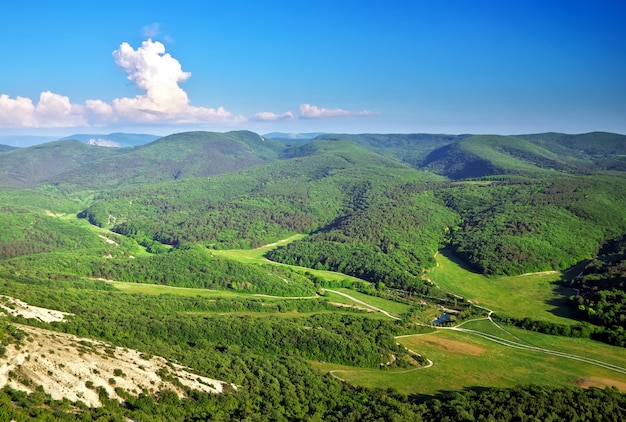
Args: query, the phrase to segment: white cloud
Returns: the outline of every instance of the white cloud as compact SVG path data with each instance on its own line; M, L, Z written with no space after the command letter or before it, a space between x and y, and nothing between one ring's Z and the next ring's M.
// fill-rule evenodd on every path
M180 62L169 54L162 43L149 38L136 49L124 41L112 54L115 63L126 75L128 80L136 86L140 93L133 97L114 98L110 103L99 99L89 99L83 104L72 104L68 97L48 91L42 92L36 104L29 98L19 96L12 98L5 94L0 94L0 128L42 128L145 124L171 125L184 124L239 124L245 122L246 118L240 115L234 115L222 107L212 108L192 106L186 92L179 85L191 77L191 73L183 70ZM304 119L375 115L379 113L366 110L355 111L338 108L330 109L304 103L300 105L299 116L291 111L280 113L264 111L255 114L249 119L257 121L287 121L299 118ZM159 24L155 23L144 27L144 34L149 35L159 34Z
M346 110L338 108L333 109L323 108L308 104L300 104L300 118L319 118L336 117L357 116L361 116L376 115L380 113L372 111L365 110L355 111Z
M113 54L115 64L125 72L128 78L142 93L132 98L124 97L114 99L110 104L98 99L87 100L84 105L72 104L69 98L49 91L42 92L36 106L30 98L21 97L11 98L5 94L0 95L0 127L68 127L102 125L113 123L150 123L167 124L190 123L240 123L246 120L243 116L236 116L221 107L215 108L197 107L190 105L187 93L178 85L190 77L192 73L183 71L180 62L165 52L165 47L162 43L149 39L135 50L125 41Z
M145 93L132 98L120 98L113 100L112 105L115 114L119 119L140 122L160 122L164 121L180 123L225 122L240 122L246 120L240 116L234 116L222 107L216 108L195 107L190 105L187 94L178 84L191 76L191 72L184 72L179 62L169 54L165 53L165 48L162 43L148 39L136 51L127 43L122 43L119 49L113 52L115 62L127 75L127 79L131 81Z
M53 93L49 91L45 91L40 94L39 102L35 105L31 99L19 96L14 99L5 94L0 95L0 126L16 128L21 127L37 128L42 127L73 127L86 124L83 115L83 108L79 105L72 105L68 97Z
M294 119L294 114L290 111L281 114L277 114L272 112L260 112L256 114L250 119L260 121L271 121L290 120Z

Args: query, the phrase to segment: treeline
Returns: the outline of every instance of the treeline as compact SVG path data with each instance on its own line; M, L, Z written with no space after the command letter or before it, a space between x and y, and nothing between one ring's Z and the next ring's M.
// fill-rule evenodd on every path
M444 395L426 403L421 409L420 416L423 420L444 422L484 420L503 421L587 421L606 420L617 421L626 419L626 396L614 388L601 390L596 388L585 389L575 388L555 388L539 386L521 386L510 389L480 389Z
M578 338L588 338L606 343L612 345L622 347L626 347L626 333L623 327L619 326L614 326L606 327L594 325L587 322L571 325L555 323L541 320L537 320L527 317L521 319L493 313L492 318L499 322L527 330L546 334Z
M528 272L565 269L595 254L604 241L626 232L626 192L623 179L604 177L582 177L560 178L549 181L499 182L472 184L463 184L439 190L435 193L446 205L460 214L462 222L451 231L450 242L454 250L477 270L485 274L500 274L515 275Z
M626 236L607 242L603 247L598 256L586 263L580 274L566 284L570 287L577 289L578 293L570 298L570 304L578 309L580 317L602 328L604 337L613 344L626 345Z
M42 254L17 258L4 263L5 269L55 278L57 274L66 274L83 277L120 281L167 285L181 287L216 289L231 289L237 291L282 296L309 296L315 294L317 288L308 277L284 267L272 265L247 265L221 257L213 257L199 246L184 250L176 249L167 253L133 258L125 257L116 257L108 258L78 253L60 253Z
M138 349L144 353L158 355L192 368L194 372L235 383L239 389L225 394L209 394L188 390L186 400L179 400L164 391L157 398L147 394L128 394L123 404L101 395L105 407L97 409L50 400L40 389L30 395L9 389L0 394L0 414L19 419L89 420L106 417L110 420L252 420L355 420L392 417L401 420L416 420L415 406L404 397L393 392L356 388L314 370L305 360L323 360L331 362L377 367L394 353L403 354L393 336L396 331L394 322L365 317L328 313L299 318L277 317L262 318L225 316L204 313L209 299L185 297L133 295L71 288L64 281L51 281L47 287L17 279L2 282L2 291L39 306L46 306L75 313L68 322L49 324L12 318L21 322L48 327L86 337L98 338L120 346ZM311 306L298 300L298 306ZM241 303L233 302L238 310ZM220 306L229 307L226 301Z
M555 388L539 386L521 386L510 389L493 388L443 394L434 398L417 400L383 389L370 390L351 386L328 377L319 377L304 364L286 360L278 364L262 366L258 375L266 384L266 389L257 391L262 400L253 400L254 391L215 395L188 390L188 397L182 400L173 392L165 389L157 398L141 393L137 396L123 393L125 399L122 403L107 397L106 391L100 389L101 408L87 408L84 404L55 400L40 390L30 394L7 387L0 390L0 416L3 420L78 421L106 420L111 421L139 420L146 421L296 420L353 421L370 420L437 421L447 422L483 420L502 421L520 420L563 421L594 421L601 420L620 421L626 418L626 395L613 388L609 389ZM290 367L295 381L287 383L276 382L283 373L286 363Z
M295 309L303 312L313 310L326 312L309 316L294 317L269 315L262 317L223 315L223 312L239 312L243 310L255 310L266 305L253 298L249 301L235 300L215 300L207 298L164 295L134 295L110 291L71 288L72 283L59 280L50 282L45 286L28 280L0 280L4 291L32 304L75 314L66 322L52 324L56 329L81 336L94 337L161 355L165 353L171 357L171 350L191 348L199 355L218 346L265 356L282 355L371 367L376 367L392 353L403 353L393 336L399 330L392 321L369 318L356 312L352 315L341 312L331 312L336 309L315 299L313 303L299 300L288 306L285 299L267 307L271 310ZM37 325L37 321L25 321L20 318L11 319ZM188 363L191 367L197 367L199 362Z

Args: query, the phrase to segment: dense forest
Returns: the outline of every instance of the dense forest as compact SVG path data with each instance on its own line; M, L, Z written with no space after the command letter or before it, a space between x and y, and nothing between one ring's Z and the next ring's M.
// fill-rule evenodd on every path
M174 134L139 147L112 149L63 140L27 148L0 148L0 295L72 314L67 321L50 323L3 314L0 318L0 356L10 347L27 343L19 324L55 330L153 354L193 369L197 374L227 380L242 388L217 395L188 389L184 399L171 392L116 392L121 401L100 390L101 409L55 399L34 385L27 392L8 386L0 391L0 419L25 420L569 420L623 420L626 396L614 388L601 389L554 385L482 388L477 383L432 395L402 394L392 389L356 387L316 368L324 363L354 368L403 371L427 364L428 358L401 346L395 336L435 331L434 319L444 312L452 315L446 326L489 317L495 323L563 337L588 338L619 347L626 347L626 160L626 136L598 132L584 135L542 134L517 136L326 134L309 141L287 143L244 131L224 133L198 132ZM575 320L509 317L505 310L493 313L453 291L446 291L428 278L439 262L434 258L442 247L488 281L531 273L560 272L558 284L577 290L567 301ZM215 295L128 293L109 281L198 289ZM258 253L256 258L241 258L234 249ZM383 316L377 306L393 309Z
M590 322L604 328L602 333L606 340L617 345L626 346L626 238L622 237L606 244L595 258L586 262L580 274L572 280L568 284L577 289L577 294L570 298L571 306L576 306L580 313L581 317Z

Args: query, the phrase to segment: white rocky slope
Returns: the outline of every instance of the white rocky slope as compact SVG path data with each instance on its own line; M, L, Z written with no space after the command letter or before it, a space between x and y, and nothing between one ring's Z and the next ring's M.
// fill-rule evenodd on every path
M0 358L0 388L8 384L13 388L30 392L41 385L46 393L59 400L65 398L71 401L81 401L94 408L101 405L96 388L100 386L106 389L110 397L118 398L114 388L119 387L132 394L144 392L155 394L162 390L168 389L177 392L180 397L184 397L184 392L180 385L205 392L220 393L226 388L237 389L234 385L190 373L182 366L168 362L163 358L155 356L145 356L137 351L113 346L107 343L34 327L14 324L18 329L23 331L25 335L20 344L10 344L6 346L6 354ZM47 321L63 319L64 315L56 311L31 306L17 300L4 296L0 309L29 318L36 318ZM168 375L179 382L164 381L158 373Z

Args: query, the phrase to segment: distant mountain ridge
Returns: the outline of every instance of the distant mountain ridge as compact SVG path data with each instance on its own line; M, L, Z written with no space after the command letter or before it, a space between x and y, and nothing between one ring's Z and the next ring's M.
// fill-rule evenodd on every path
M547 176L558 173L569 174L585 174L626 171L626 135L601 132L573 135L554 133L509 136L493 135L395 134L322 134L311 140L299 140L292 142L277 140L248 131L235 131L224 133L198 131L173 134L160 138L154 135L134 134L109 134L102 142L135 143L140 145L118 148L103 148L101 143L90 135L74 135L75 140L59 140L24 148L0 147L0 186L15 187L32 187L44 184L69 184L94 187L113 186L131 183L156 183L180 178L203 177L238 171L254 166L274 161L314 155L320 158L326 150L332 153L332 159L360 160L387 168L403 165L424 170L456 180L501 175L533 176Z
M64 183L85 186L114 186L120 183L153 183L185 177L200 177L235 171L278 158L279 152L284 146L252 132L239 131L226 133L204 132L189 132L171 135L133 148L104 148L74 140L62 140L0 153L0 185L12 187L32 187L42 184Z
M529 135L503 136L497 135L473 135L430 152L421 164L425 168L453 179L476 178L500 174L531 175L535 176L552 172L558 172L570 174L587 174L602 171L626 171L626 136L612 133L594 132L585 134L571 135L553 133Z
M302 142L309 141L318 137L325 134L323 132L301 133L289 133L277 132L273 132L262 135L265 137L275 140L286 142Z
M92 145L110 147L133 147L149 143L161 138L161 136L146 134L124 133L111 133L109 134L76 134L59 139L62 140L77 140Z

